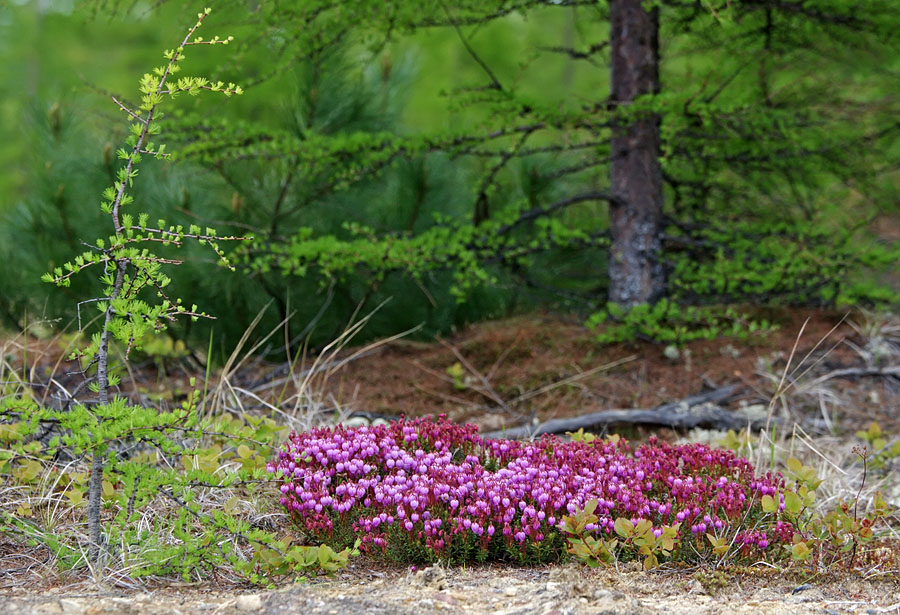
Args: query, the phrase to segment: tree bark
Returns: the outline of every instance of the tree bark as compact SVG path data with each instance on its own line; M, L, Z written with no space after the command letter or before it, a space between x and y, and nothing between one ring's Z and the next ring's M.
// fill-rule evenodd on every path
M612 141L611 186L617 201L610 202L610 222L611 244L609 260L610 301L625 307L654 302L665 294L665 275L660 256L663 212L662 174L659 159L659 117L649 114L614 129ZM641 95L659 92L658 9L645 10L642 0L610 0L611 46L611 103L620 108L626 107Z
M88 505L87 518L89 542L88 557L90 562L98 563L103 550L103 543L100 516L102 505L102 485L107 445L101 441L101 436L97 433L92 461L88 492ZM108 365L110 326L114 314L112 303L121 295L126 269L126 261L117 261L115 282L105 314L100 343L97 350L97 366L98 402L101 407L109 404L109 374ZM116 222L117 232L121 232L121 227Z

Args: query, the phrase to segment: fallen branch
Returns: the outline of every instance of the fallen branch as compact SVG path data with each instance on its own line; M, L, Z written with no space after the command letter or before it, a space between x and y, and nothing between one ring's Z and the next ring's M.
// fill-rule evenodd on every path
M808 384L812 385L819 384L828 380L836 378L875 377L900 377L900 366L891 366L883 368L850 368L838 369L818 377L813 380Z
M641 424L658 425L679 429L689 429L697 427L705 427L721 430L742 429L757 422L739 413L723 409L715 404L733 397L740 385L730 385L692 396L679 401L662 405L652 409L624 409L600 411L570 418L553 419L536 426L522 426L502 431L489 432L481 436L487 438L531 438L546 433L560 433L616 424Z

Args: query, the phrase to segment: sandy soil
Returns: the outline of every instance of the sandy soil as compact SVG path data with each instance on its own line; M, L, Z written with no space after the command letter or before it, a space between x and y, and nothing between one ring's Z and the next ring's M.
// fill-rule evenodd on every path
M900 584L880 576L818 577L800 574L787 576L765 569L724 572L663 571L649 574L637 571L590 570L571 565L538 569L483 568L451 569L430 568L416 572L351 570L332 580L316 581L263 592L223 592L210 587L187 586L128 593L82 588L61 588L45 595L1 592L4 614L89 615L128 614L167 615L194 613L281 615L291 613L315 615L454 613L466 615L570 615L620 615L746 613L785 615L862 613L895 613L900 611Z

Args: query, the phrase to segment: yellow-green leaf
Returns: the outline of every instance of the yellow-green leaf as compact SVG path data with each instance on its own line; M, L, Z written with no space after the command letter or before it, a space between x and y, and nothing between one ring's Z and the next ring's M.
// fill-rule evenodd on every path
M801 512L803 505L799 496L794 491L787 491L785 494L785 510L792 515L797 515Z
M84 494L84 490L75 489L71 489L66 492L66 496L70 502L74 506L79 506L83 502Z
M229 514L233 514L236 510L240 502L239 498L237 496L233 496L228 500L227 500L224 506L225 512Z
M806 542L798 542L791 547L792 556L795 560L802 561L806 559L810 556L811 552Z
M624 538L629 538L633 534L634 530L634 525L628 518L620 517L616 519L614 526L616 533L620 536Z

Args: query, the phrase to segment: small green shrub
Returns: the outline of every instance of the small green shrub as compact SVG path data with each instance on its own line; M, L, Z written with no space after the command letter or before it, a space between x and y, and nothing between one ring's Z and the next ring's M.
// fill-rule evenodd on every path
M742 340L774 330L775 326L765 320L757 321L745 315L739 314L734 308L713 306L683 306L674 301L665 298L652 305L644 304L627 309L613 303L607 304L606 310L594 314L588 321L588 326L598 330L597 339L600 343L631 342L637 340L646 340L675 345L681 345L691 341L704 339L709 340L726 337Z
M104 534L101 562L126 568L131 578L177 574L188 580L210 574L224 565L253 582L261 583L300 575L334 571L345 564L354 548L336 552L327 547L294 545L252 522L256 509L268 507L264 464L285 432L271 418L227 415L204 419L197 410L198 392L192 392L179 409L168 412L130 405L120 398L104 406L75 405L62 411L39 406L32 400L8 398L0 404L0 416L5 421L0 430L0 470L24 496L23 503L11 508L0 508L0 531L24 537L33 544L43 544L53 552L64 570L85 564L84 538L65 517L81 517L88 502L88 473L80 460L99 454L104 460L101 491Z
M112 224L112 235L97 239L85 252L43 276L43 280L67 288L75 276L88 269L99 269L104 293L90 302L100 311L99 326L85 347L75 351L71 358L80 360L84 377L98 398L85 403L72 400L61 409L45 408L25 394L0 398L1 439L0 466L28 497L14 511L0 510L0 530L49 547L64 568L107 564L114 556L132 577L178 573L188 580L226 564L255 583L312 570L331 572L345 563L353 549L336 552L327 547L292 546L238 514L245 498L258 505L270 446L280 431L271 419L250 416L204 419L198 411L199 393L193 389L179 409L169 411L133 405L113 391L119 380L109 352L113 341L122 344L126 356L178 316L205 317L195 306L188 308L166 290L171 280L162 270L181 261L151 252L148 246L179 247L188 239L211 249L225 266L231 266L218 244L215 229L169 225L162 219L152 226L147 213L125 213L135 199L130 192L143 156L166 158L165 147L150 141L160 130L161 105L181 94L196 95L206 90L230 96L243 92L239 86L196 77L175 78L188 46L228 44L232 37L206 40L194 34L211 10L205 9L177 47L164 53L167 63L140 78L140 105L134 109L112 98L131 119L130 135L116 155L122 162L113 184L104 191L101 209ZM60 506L67 512L83 514L87 522L87 539L77 533L54 531ZM209 511L203 498L211 498L222 507ZM81 471L85 459L90 459L90 471Z

